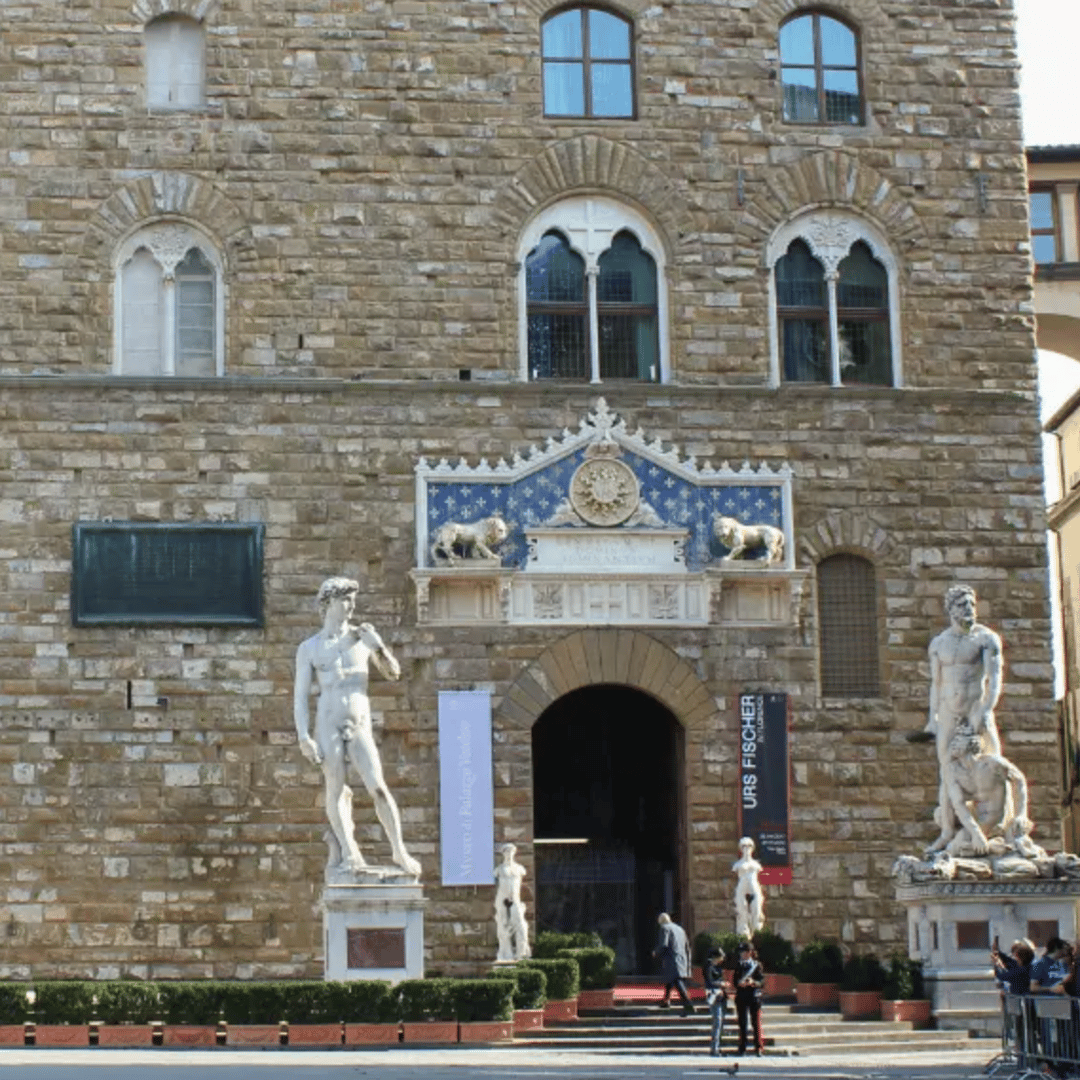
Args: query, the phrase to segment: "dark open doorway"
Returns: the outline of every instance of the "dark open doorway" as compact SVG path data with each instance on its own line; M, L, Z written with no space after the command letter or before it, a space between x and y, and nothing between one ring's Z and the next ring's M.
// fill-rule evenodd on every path
M619 973L651 973L651 951L656 939L656 915L667 910L678 920L682 898L681 789L683 750L682 727L665 707L643 692L621 685L597 685L574 691L551 705L538 719L532 730L535 850L537 887L536 918L538 930L595 930L616 950Z

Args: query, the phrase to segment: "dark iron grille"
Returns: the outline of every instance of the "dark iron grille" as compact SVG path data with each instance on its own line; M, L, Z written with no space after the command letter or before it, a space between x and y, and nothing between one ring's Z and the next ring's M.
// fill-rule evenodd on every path
M632 309L624 313L605 313L603 305L599 305L599 328L600 374L602 379L621 378L655 381L657 377L657 328L654 310L647 308Z
M891 347L887 319L883 312L855 313L845 311L840 313L841 321L838 325L841 381L845 384L878 385L892 385Z
M795 308L794 312L781 310L779 314L781 335L781 360L784 381L815 382L831 382L831 364L828 343L828 328L826 315L823 311L818 318L805 318L806 312Z
M157 525L130 523L81 523L74 525L71 606L73 624L192 624L262 626L262 559L264 527L260 524L229 524Z
M585 379L590 377L589 339L587 327L587 310L583 307L577 313L544 313L541 305L530 306L528 321L528 355L529 377L536 379L552 378Z
M838 554L820 562L817 571L821 690L823 697L876 697L880 695L876 585L873 565L866 560L850 554Z

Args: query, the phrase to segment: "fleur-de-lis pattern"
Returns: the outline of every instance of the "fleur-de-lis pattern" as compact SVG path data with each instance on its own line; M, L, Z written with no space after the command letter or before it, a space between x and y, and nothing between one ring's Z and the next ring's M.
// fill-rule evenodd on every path
M667 527L688 528L689 534L685 549L687 569L696 572L728 552L711 534L713 516L720 513L748 524L766 524L782 527L782 490L777 484L731 483L719 485L697 485L638 455L625 455L621 458L634 472L640 483L642 501L649 504ZM476 477L430 481L428 487L428 536L448 521L471 522L498 512L510 526L510 536L496 549L505 568L523 569L527 562L526 528L544 523L568 495L570 478L585 458L584 447L561 460L520 479L503 482L479 481Z

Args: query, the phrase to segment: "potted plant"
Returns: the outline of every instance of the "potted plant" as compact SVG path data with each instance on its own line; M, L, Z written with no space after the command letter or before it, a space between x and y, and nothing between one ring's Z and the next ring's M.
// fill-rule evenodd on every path
M767 998L790 997L794 995L794 975L795 955L792 943L777 932L764 928L755 933L752 940L755 950L764 970L763 993Z
M838 1003L838 985L843 973L843 955L838 943L813 938L799 953L795 961L794 972L797 982L795 989L798 1006L812 1008L835 1008Z
M454 979L450 988L459 1025L459 1042L464 1043L486 1043L509 1042L514 1036L513 1007L514 984L507 980L475 979Z
M918 1028L928 1027L932 1022L932 1003L925 995L921 961L908 958L906 954L898 951L892 954L888 971L882 991L881 1019L894 1022L907 1022Z
M286 1041L289 1046L341 1046L343 1037L343 1020L345 1013L345 984L341 982L319 982L306 980L284 984L283 1017L286 1027Z
M520 962L522 966L543 971L547 979L547 1001L544 1007L543 1022L577 1019L577 997L580 987L579 967L576 961L564 958L555 959L533 959Z
M402 1023L403 1041L407 1043L456 1043L458 1038L458 1026L453 998L450 989L451 980L443 978L404 980L396 987L396 996Z
M845 1020L876 1019L880 1016L882 992L887 973L879 959L871 953L852 954L844 963L840 986L839 1003L842 1016Z
M175 1046L211 1047L217 1045L217 1035L221 1011L221 995L220 984L212 981L198 982L197 981L160 982L161 1010L164 1022L162 1046Z
M36 1046L89 1047L90 1020L94 1011L93 983L85 981L58 980L36 983L34 1008L35 1020L34 1037Z
M561 950L557 957L575 960L579 969L579 990L577 1000L578 1009L602 1009L614 1007L614 988L616 980L614 950L606 946L592 947Z
M345 1045L375 1045L396 1044L400 1041L401 1033L398 998L396 990L386 980L356 980L342 984L343 1004L342 1008L345 1021Z
M514 985L513 999L514 1033L518 1034L543 1028L543 1011L546 1000L546 991L547 979L545 973L539 969L516 966L501 966L489 974L489 978L512 981Z
M13 982L0 984L0 1045L21 1046L25 1044L27 1018L30 1012L30 1003L28 998L29 984Z
M97 1021L94 1026L98 1045L116 1047L143 1047L152 1045L154 1029L151 1023L161 1017L161 1006L158 987L153 983L131 980L111 980L97 984L97 1006L95 1010Z

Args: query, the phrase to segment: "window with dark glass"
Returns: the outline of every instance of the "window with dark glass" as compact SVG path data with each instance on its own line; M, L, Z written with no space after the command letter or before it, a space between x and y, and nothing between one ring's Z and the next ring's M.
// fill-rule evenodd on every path
M828 296L823 268L803 240L795 240L776 264L777 311L780 336L781 365L784 381L831 383Z
M863 384L892 385L892 374L887 273L884 268L873 256L868 246L860 241L854 244L839 266L837 289L837 307L840 379L843 384Z
M1059 251L1055 191L1051 190L1033 190L1029 195L1031 226L1031 243L1034 262L1040 264L1059 261Z
M528 338L528 365L531 378L589 378L589 352L588 303L584 260L571 250L567 239L557 232L548 232L526 259L526 283Z
M806 242L797 238L775 265L775 272L781 375L786 382L893 385L893 376L888 273L865 243L857 240L840 263L835 281L830 281ZM835 313L836 341L830 335Z
M880 697L877 596L874 566L867 560L852 554L842 553L824 559L817 566L817 584L821 694L827 698L862 697Z
M793 123L835 124L859 125L863 123L863 104L860 86L858 38L854 30L839 20L823 13L812 12L795 16L780 26L779 41L784 120Z
M594 290L590 289L583 258L571 250L568 240L558 231L549 231L526 259L526 305L528 366L530 378L610 379L619 378L659 381L659 341L656 263L630 232L619 232L599 258ZM598 350L594 365L593 350Z
M542 33L544 114L548 116L608 118L633 117L634 111L631 22L599 8L577 7L554 14L543 22Z
M597 284L597 312L599 327L599 365L601 379L620 378L656 381L659 369L659 355L657 313L657 279L655 262L632 234L623 232L616 235L610 248L600 257Z

